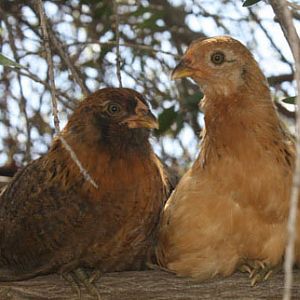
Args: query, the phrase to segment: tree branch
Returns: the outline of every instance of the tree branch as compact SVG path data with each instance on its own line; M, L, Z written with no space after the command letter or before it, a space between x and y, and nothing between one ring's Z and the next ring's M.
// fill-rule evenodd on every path
M283 273L276 274L266 281L261 283L255 287L251 287L249 278L244 274L238 273L226 278L218 278L200 283L194 279L182 278L176 276L172 274L159 271L142 271L140 272L120 272L103 274L95 284L101 295L101 300L131 300L135 299L152 300L165 300L169 299L186 300L213 299L221 299L225 300L240 299L256 300L261 299L279 299L283 290ZM1 300L18 299L45 300L61 300L78 299L78 293L72 286L58 275L49 275L47 276L41 276L30 280L17 282L4 282L0 283L0 294ZM96 298L89 294L82 286L82 299L91 300ZM300 299L300 288L293 290L293 295L294 299ZM300 283L300 271L295 272L295 279Z
M294 79L294 73L289 73L291 74L283 74L272 76L271 76L267 78L269 85L274 86L282 83L288 81L288 82L292 82Z
M294 120L296 120L296 113L294 111L290 111L285 108L280 102L276 101L275 100L275 105L279 113L288 118Z
M283 32L288 42L295 60L295 77L297 84L298 96L296 101L297 105L296 118L296 135L297 141L296 145L297 151L297 155L290 201L290 207L288 223L288 240L286 248L285 263L284 265L285 269L285 277L284 300L288 300L291 299L291 292L293 280L293 275L292 270L294 263L294 246L296 238L296 222L297 216L300 181L300 115L299 111L300 107L300 40L293 22L293 18L287 2L284 0L270 0L270 3L279 22Z

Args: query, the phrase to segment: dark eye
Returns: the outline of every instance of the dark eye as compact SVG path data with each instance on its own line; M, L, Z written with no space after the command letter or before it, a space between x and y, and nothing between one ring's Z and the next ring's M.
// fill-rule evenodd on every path
M121 110L121 106L119 104L113 103L111 105L110 103L107 109L107 110L111 115L116 114L118 114Z
M211 55L211 60L214 64L219 65L223 63L225 59L225 57L224 53L220 52L216 52Z

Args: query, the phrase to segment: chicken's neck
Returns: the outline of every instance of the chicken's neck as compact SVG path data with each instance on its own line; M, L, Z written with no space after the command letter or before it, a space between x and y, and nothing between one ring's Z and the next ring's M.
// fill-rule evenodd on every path
M148 177L144 174L150 173L149 169L153 168L155 156L152 150L148 140L141 140L139 146L137 140L133 139L129 141L123 139L123 143L117 143L116 139L114 144L96 144L92 146L86 143L76 143L69 135L67 141L68 142L82 166L101 189L95 189L84 177L68 151L63 146L60 140L55 140L48 155L47 163L55 162L55 166L60 169L64 169L64 174L73 174L68 178L74 178L73 182L61 180L62 185L81 185L83 190L89 191L97 196L102 190L119 190L120 187L124 188L124 186L130 188L135 184L139 184L140 180Z
M205 131L202 142L200 155L198 160L202 164L217 160L228 156L235 157L239 159L247 159L247 151L260 155L261 150L265 145L269 146L273 144L283 141L285 134L281 123L278 117L268 89L266 89L255 95L249 93L241 92L224 97L217 96L215 97L210 96L203 99L203 108L205 115Z

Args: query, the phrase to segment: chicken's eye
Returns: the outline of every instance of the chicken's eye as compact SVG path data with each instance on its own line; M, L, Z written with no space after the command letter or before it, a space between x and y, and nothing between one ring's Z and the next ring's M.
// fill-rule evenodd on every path
M112 103L111 105L110 103L107 109L108 113L112 115L114 115L120 113L121 110L121 106L120 105L116 103Z
M220 52L216 52L211 55L211 60L214 64L219 65L223 63L225 59L225 57L224 53Z

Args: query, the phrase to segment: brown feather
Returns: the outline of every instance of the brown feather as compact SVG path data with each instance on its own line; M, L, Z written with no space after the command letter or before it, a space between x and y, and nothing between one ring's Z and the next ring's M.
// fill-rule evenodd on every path
M153 248L159 215L169 191L164 169L156 157L149 142L149 129L136 127L138 123L133 124L136 128L130 128L125 124L126 120L141 114L140 121L144 122L148 116L152 117L147 104L141 95L131 89L100 89L85 99L74 112L62 134L77 155L80 161L98 185L98 190L85 179L58 138L54 141L49 153L31 163L17 174L1 195L0 210L0 280L17 280L51 272L67 272L80 267L96 268L103 272L127 270L138 270L145 267L146 260ZM123 114L113 118L107 114L105 107L112 102L121 104ZM136 111L139 102L143 103Z

